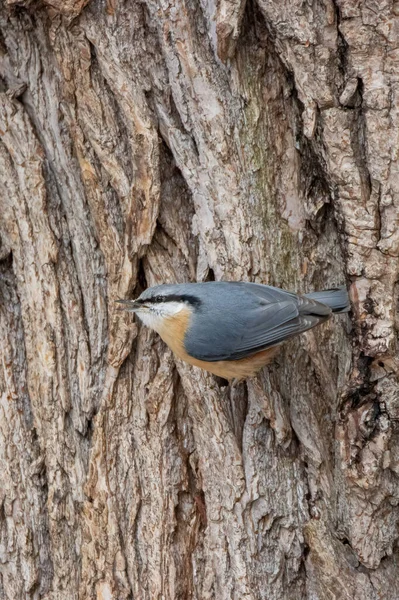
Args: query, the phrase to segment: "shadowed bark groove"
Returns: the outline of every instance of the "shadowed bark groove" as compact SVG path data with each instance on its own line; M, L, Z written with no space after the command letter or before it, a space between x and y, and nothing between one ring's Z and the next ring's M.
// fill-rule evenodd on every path
M399 228L398 116L399 10L393 1L218 0L68 1L35 2L7 0L0 3L0 595L6 600L155 600L378 600L398 600L399 416L397 337ZM160 282L248 279L303 292L348 283L354 310L286 344L275 361L251 381L231 385L176 360L158 337L115 308L115 301Z

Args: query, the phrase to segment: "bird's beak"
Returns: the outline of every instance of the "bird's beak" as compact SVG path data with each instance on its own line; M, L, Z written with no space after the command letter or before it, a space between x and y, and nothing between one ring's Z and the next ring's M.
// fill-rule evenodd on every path
M116 300L116 303L120 304L119 310L125 310L129 312L134 312L137 310L141 307L142 309L142 304L139 303L134 300L130 300L118 299L120 300Z

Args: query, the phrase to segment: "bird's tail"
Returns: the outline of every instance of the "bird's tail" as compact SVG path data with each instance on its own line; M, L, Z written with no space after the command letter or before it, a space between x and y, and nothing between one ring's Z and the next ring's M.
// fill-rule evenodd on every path
M350 305L348 293L346 288L347 287L343 286L341 287L318 292L313 292L308 294L304 294L305 297L309 298L326 305L331 308L334 313L344 313L350 311Z

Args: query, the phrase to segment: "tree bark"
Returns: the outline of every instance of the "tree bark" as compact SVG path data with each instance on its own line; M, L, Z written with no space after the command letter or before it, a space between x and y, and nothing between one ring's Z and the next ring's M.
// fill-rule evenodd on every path
M399 3L392 0L216 0L124 0L3 0L0 5L0 483L0 600L106 600L360 600L398 600L399 402L397 339L399 223ZM286 344L276 360L255 379L232 385L176 360L159 338L116 308L115 299L136 296L144 287L162 283L214 279L259 281L302 293L343 284L350 286L353 310Z

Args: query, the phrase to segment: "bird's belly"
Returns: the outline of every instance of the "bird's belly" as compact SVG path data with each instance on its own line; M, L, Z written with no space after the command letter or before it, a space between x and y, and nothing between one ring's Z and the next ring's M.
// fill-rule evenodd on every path
M198 360L186 354L179 357L193 365L201 368L226 379L243 379L254 376L258 371L272 360L278 351L279 347L273 347L255 354L249 357L240 360L224 361L219 361L211 362Z

